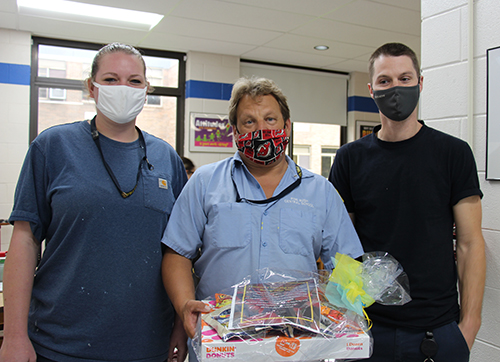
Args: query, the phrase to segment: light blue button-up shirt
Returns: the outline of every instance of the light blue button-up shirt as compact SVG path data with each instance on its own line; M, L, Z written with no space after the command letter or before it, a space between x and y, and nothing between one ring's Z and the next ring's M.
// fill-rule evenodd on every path
M277 271L289 269L305 271L316 271L316 260L321 256L326 268L333 269L331 258L338 252L357 258L363 251L358 237L341 199L331 183L323 177L303 169L301 184L281 199L267 204L255 204L244 200L266 200L265 193L257 181L249 172L237 151L233 157L211 164L200 167L189 180L175 204L164 235L162 242L181 255L193 259L201 248L201 256L194 265L195 271L200 278L196 294L199 300L224 290L240 282L255 271L267 267ZM293 161L287 156L288 168L273 195L277 195L299 178ZM237 195L236 186L243 201L236 203Z

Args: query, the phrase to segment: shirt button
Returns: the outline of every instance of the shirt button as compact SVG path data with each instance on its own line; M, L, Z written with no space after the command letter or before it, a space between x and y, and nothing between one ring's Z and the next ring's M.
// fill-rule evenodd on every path
M264 247L267 247L267 242L265 242L261 245Z

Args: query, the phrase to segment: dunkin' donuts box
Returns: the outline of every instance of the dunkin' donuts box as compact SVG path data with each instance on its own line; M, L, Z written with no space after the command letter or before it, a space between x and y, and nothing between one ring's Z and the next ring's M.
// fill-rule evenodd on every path
M331 359L361 359L371 357L371 334L365 331L364 318L360 321L356 313L330 305L321 294L316 278L305 277L300 279L281 279L271 282L244 282L232 287L231 293L217 293L212 297L203 301L211 310L202 314L199 320L193 346L200 361L229 361L252 362L309 361Z
M286 337L282 335L270 335L263 338L242 339L236 338L224 342L219 336L217 331L200 318L198 325L198 337L193 340L195 349L200 361L219 361L258 362L303 361L330 359L361 359L371 357L371 337L363 331L340 333L331 337L327 337L319 335L313 337L309 334L302 336Z

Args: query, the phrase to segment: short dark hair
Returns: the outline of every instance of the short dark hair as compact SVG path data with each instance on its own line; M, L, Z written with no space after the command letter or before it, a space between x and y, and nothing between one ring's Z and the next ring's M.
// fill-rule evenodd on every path
M369 71L370 83L372 82L374 73L374 64L375 60L381 56L391 56L395 57L402 56L408 56L412 61L414 67L417 74L418 78L420 78L420 67L418 59L415 53L412 49L405 45L401 43L386 43L374 51L369 60Z
M182 160L186 171L190 171L190 172L194 171L195 167L194 163L188 158L186 157L181 157Z
M232 126L236 127L237 121L237 108L240 101L245 95L249 95L253 99L260 96L271 95L275 98L280 108L281 113L285 123L290 117L290 110L286 98L279 87L272 80L265 78L251 77L253 78L242 77L236 81L233 87L229 107L229 119Z

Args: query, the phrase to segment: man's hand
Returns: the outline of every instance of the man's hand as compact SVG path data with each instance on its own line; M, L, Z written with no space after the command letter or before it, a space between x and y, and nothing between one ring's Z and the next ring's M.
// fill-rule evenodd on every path
M480 324L476 326L471 325L467 327L465 322L460 322L458 325L460 330L466 341L470 352L470 350L471 350L477 334L479 330L480 326Z
M183 322L184 328L187 334L191 338L193 338L195 334L197 321L201 312L206 313L210 311L210 307L201 301L194 300L190 300L186 302L183 311Z
M168 362L183 362L186 358L188 352L187 345L187 335L184 329L181 319L176 315L174 324L170 338L170 344L169 349Z
M195 333L197 319L200 312L209 312L211 308L200 301L195 300L194 283L192 273L192 261L186 258L169 248L164 254L162 264L162 276L165 288L174 307L178 315L182 320L183 325L188 337L193 338Z

